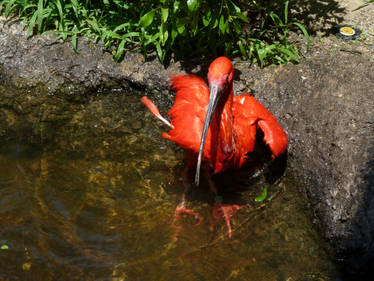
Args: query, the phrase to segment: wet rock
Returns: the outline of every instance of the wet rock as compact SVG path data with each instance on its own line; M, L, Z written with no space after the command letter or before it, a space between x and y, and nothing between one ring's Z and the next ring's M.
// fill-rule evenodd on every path
M374 261L374 221L373 217L374 209L374 87L374 63L367 58L340 53L338 57L307 58L301 65L289 65L261 71L254 71L255 83L253 88L255 96L267 106L277 117L288 133L290 141L289 150L289 167L308 188L308 192L322 221L326 237L336 245L341 254L345 254L352 271L358 273L359 269ZM272 83L268 83L272 76Z
M49 35L41 37L37 36L27 39L21 23L17 21L6 22L4 18L0 16L0 80L11 85L15 85L19 88L46 88L50 94L57 92L68 94L74 99L92 89L120 87L142 89L167 90L167 86L164 82L168 77L168 73L156 59L151 62L145 62L141 55L127 53L122 63L115 63L110 53L104 52L101 44L92 44L88 39L80 38L77 53L72 48L71 43L58 40L56 35Z

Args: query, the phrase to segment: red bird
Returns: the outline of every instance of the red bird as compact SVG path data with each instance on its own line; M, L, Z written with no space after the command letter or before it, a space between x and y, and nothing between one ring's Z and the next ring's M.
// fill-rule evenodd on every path
M183 175L185 190L182 202L176 209L175 221L181 213L187 213L196 216L199 220L197 224L203 219L195 212L185 207L185 195L189 187L188 173L196 164L195 185L199 186L200 168L203 161L206 172L210 175L231 169L240 168L247 159L249 153L254 150L256 139L256 133L258 129L262 130L264 143L270 148L272 158L276 158L287 150L288 139L286 134L273 115L251 95L245 94L234 96L233 89L234 68L230 60L225 57L219 57L210 64L208 72L208 87L202 78L192 75L178 75L171 78L171 89L176 90L176 95L173 106L168 114L171 118L171 124L161 116L156 106L145 95L141 100L155 116L172 128L168 133L164 132L163 137L175 142L188 151L186 168ZM227 205L217 202L212 215L217 219L221 217L225 219L228 228L229 238L231 235L230 217L241 207L237 205ZM208 181L211 189L219 199L219 197L212 181L208 176Z

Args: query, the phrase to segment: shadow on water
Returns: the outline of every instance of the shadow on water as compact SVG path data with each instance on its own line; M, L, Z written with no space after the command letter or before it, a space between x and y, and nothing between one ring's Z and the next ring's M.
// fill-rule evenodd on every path
M94 99L78 111L54 133L54 139L37 147L19 143L15 140L0 143L0 279L11 280L40 280L40 275L46 280L166 280L319 280L334 280L338 273L331 252L319 234L318 222L309 208L303 187L294 182L290 174L269 188L267 200L255 203L254 198L260 195L265 183L261 181L253 182L250 188L240 193L246 205L232 217L233 237L229 240L224 222L220 221L212 228L212 208L214 199L206 184L190 193L188 207L199 213L204 219L201 225L194 227L195 219L189 216L183 217L179 222L182 227L177 243L173 239L177 230L172 223L174 211L181 197L183 189L180 176L184 166L184 152L174 144L162 139L160 134L165 128L157 122L139 101L139 96L120 92L112 92L98 100Z

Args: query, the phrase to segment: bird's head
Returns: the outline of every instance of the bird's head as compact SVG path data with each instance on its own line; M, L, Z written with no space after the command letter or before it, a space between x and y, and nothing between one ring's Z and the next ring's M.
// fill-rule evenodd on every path
M210 65L208 71L208 79L210 94L210 99L215 98L218 94L218 100L221 95L229 90L232 85L234 73L234 69L232 64L230 60L226 57L221 56L215 59Z
M231 93L234 73L234 69L231 61L227 58L222 56L215 59L210 65L208 71L209 97L209 102L204 123L202 135L200 145L198 157L197 167L195 177L195 185L199 185L200 170L201 164L204 148L206 138L209 126L214 112L218 103L222 99L227 99L228 95Z

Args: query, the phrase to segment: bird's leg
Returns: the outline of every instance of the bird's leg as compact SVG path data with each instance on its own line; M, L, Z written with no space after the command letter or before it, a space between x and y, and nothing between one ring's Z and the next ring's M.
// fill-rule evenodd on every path
M212 226L213 228L216 223L217 223L219 219L223 218L225 220L228 231L228 237L231 238L232 234L231 222L230 221L231 218L235 213L237 211L244 207L236 204L222 204L222 201L217 201L216 202L213 209L213 216L215 220L215 221ZM222 198L218 198L216 197L217 200L222 200Z
M210 168L210 167L203 166L202 169L203 169L204 177L207 179L209 187L211 191L216 197L218 196L218 192L215 186L214 182L212 178L213 174L211 169Z
M254 179L259 177L269 172L269 168L273 163L274 161L275 163L275 159L273 159L263 164L261 168L256 171L252 176L251 174L251 179Z
M231 222L230 221L231 217L233 216L236 211L240 210L240 209L245 206L241 206L234 204L223 204L222 201L223 200L222 196L218 195L218 192L216 187L212 178L212 173L210 169L204 169L204 174L207 178L210 189L215 196L215 203L213 209L213 217L216 221L212 222L211 228L213 229L214 227L221 218L224 219L228 230L228 237L231 238L232 234Z
M273 184L284 175L286 166L287 159L287 155L284 153L276 157L274 157L269 161L265 162L260 169L255 172L248 180L248 182L253 181L251 180L256 180L261 177L265 179L267 183L272 184Z
M188 152L187 157L187 162L185 167L182 173L182 177L184 188L184 189L181 202L180 202L176 208L174 215L173 224L177 229L177 231L174 237L174 239L175 243L178 239L180 231L181 233L182 227L179 225L177 225L177 222L180 216L180 215L184 213L189 215L194 216L195 219L197 219L197 223L193 226L197 226L202 222L203 218L196 212L190 209L186 208L187 198L187 194L191 186L189 175L192 167L194 167L196 162L196 156L193 152Z

